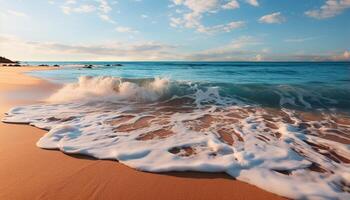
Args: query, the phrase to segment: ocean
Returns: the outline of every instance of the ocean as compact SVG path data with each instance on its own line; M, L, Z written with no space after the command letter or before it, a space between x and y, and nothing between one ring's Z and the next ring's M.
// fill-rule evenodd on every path
M11 108L3 122L27 123L50 131L38 141L37 146L46 149L58 149L67 153L88 155L100 159L116 160L137 170L153 172L180 171L224 172L237 179L257 186L274 193L291 198L350 199L350 62L27 62L31 65L47 64L60 66L58 70L34 71L28 74L62 84L62 88L40 104Z
M285 106L295 106L301 109L307 107L319 108L326 107L350 108L350 97L349 93L350 77L350 62L50 62L31 62L28 64L48 64L52 65L57 64L62 66L60 70L50 71L32 72L29 74L57 82L64 83L77 81L80 76L110 76L136 80L149 79L156 77L166 78L174 82L196 84L200 88L218 87L221 95L228 96L233 96L252 101L251 103L255 103L268 106L280 106L280 103L286 103ZM95 66L91 69L81 69L85 65L91 65ZM121 64L124 66L112 66L117 64ZM306 101L302 101L305 97Z

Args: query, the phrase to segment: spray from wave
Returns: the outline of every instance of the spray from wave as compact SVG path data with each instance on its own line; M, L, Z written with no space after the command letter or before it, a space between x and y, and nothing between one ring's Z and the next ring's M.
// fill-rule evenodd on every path
M138 170L154 172L177 171L225 172L234 177L280 195L291 198L350 199L350 118L337 110L339 103L325 92L309 92L302 88L287 86L263 86L266 91L263 95L258 95L258 91L264 91L253 86L226 87L204 83L177 82L162 78L133 80L110 77L81 77L78 82L65 85L62 89L50 97L47 104L18 107L11 109L3 120L4 122L27 123L50 131L37 142L38 147L49 149L58 149L66 153L83 154L102 159L114 159Z
M165 78L158 78L158 77L151 81L146 82L141 85L128 81L124 81L120 78L110 77L94 77L84 76L80 77L77 83L71 83L67 84L60 90L49 98L48 101L52 103L77 101L106 100L116 101L125 100L152 101L158 100L167 88L168 88L169 80Z

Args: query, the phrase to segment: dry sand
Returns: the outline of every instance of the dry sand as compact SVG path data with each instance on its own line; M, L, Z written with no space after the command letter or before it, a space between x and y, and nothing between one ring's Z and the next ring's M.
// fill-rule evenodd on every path
M155 174L137 171L115 161L97 160L82 156L65 155L61 152L39 149L35 144L45 131L26 125L5 124L0 122L0 199L8 200L15 199L121 199L212 199L283 199L278 196L262 190L254 186L235 180L224 174L196 173L192 172ZM7 110L13 106L36 103L43 98L59 88L60 86L22 74L30 70L43 69L48 69L43 67L23 67L19 68L9 67L0 67L0 117L2 118Z

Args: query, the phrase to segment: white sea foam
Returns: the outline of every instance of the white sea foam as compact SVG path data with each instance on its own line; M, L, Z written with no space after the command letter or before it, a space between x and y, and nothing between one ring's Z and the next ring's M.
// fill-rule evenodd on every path
M324 199L350 199L350 164L331 157L326 154L350 159L350 146L321 138L315 132L329 130L328 126L321 124L332 123L327 119L319 122L321 128L312 128L317 121L306 122L299 117L299 113L286 109L270 111L260 107L246 105L238 100L221 97L217 88L198 89L194 94L162 100L162 96L169 88L170 80L157 78L152 81L140 82L133 82L111 77L83 77L76 83L68 84L55 94L49 98L49 104L16 107L10 110L3 122L28 123L37 127L49 130L37 143L39 147L47 149L58 149L67 153L82 154L101 159L113 159L138 170L154 172L182 171L224 172L236 178L277 194L291 198ZM308 128L309 134L299 127L303 122L313 126ZM350 128L346 125L339 125L339 131L349 132Z
M52 103L57 103L77 101L90 101L93 99L98 100L105 99L117 101L124 100L132 100L151 101L155 101L162 95L163 91L167 89L168 85L168 79L162 78L155 78L155 80L146 84L147 85L139 86L138 84L131 82L121 80L123 79L112 77L95 77L83 76L79 78L78 83L71 83L67 84L60 90L49 98L48 101Z

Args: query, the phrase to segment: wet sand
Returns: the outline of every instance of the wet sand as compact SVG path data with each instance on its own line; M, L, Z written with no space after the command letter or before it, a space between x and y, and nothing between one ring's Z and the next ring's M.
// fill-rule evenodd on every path
M45 150L38 148L35 144L46 131L26 125L0 123L0 199L129 199L248 199L283 199L278 196L243 182L237 181L224 174L220 174L185 172L181 173L176 172L156 174L137 171L115 161L101 160L96 160L88 157L76 155L67 155L59 151ZM45 81L22 74L27 71L41 69L50 69L41 67L24 67L20 68L8 67L0 67L0 117L13 106L36 103L60 87Z

